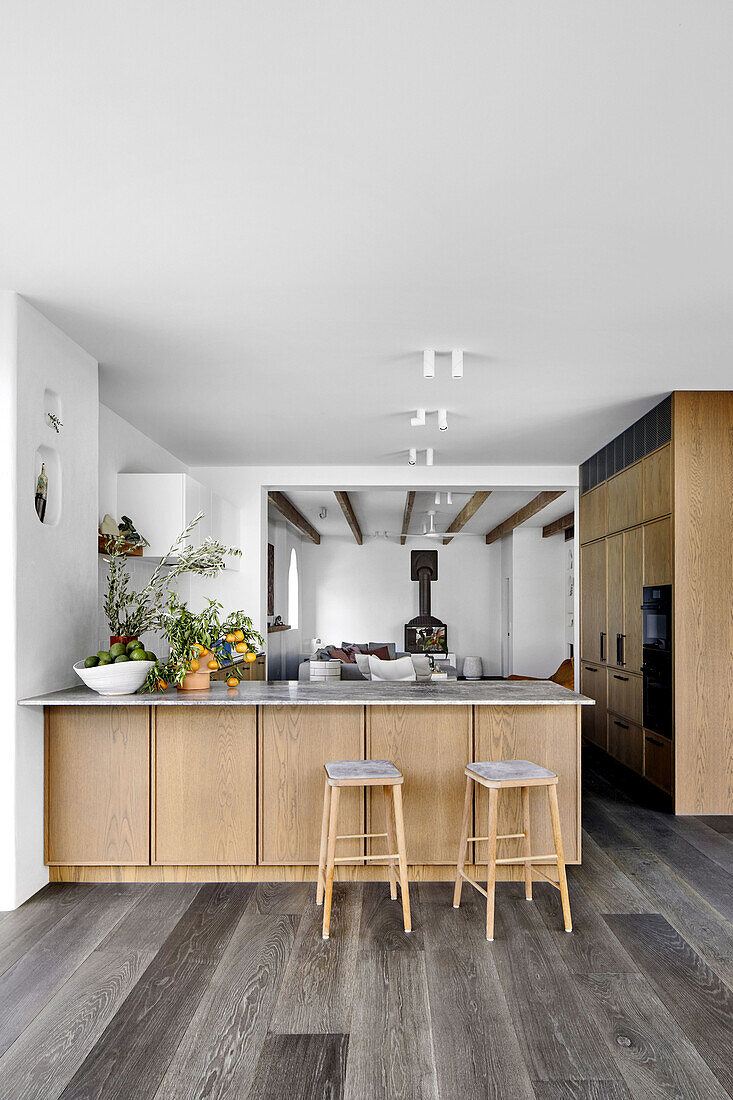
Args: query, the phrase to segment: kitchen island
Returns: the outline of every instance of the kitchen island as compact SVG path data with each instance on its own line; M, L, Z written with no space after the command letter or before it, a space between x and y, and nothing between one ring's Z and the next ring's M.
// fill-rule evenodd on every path
M593 701L546 681L399 683L349 682L331 684L245 682L233 690L215 683L209 691L102 697L82 686L22 700L20 705L45 708L45 857L52 881L112 881L315 880L319 845L324 761L335 759L387 758L404 773L404 806L410 876L416 880L452 878L459 838L465 788L464 767L469 760L527 758L556 771L567 863L580 862L580 707ZM382 791L355 789L344 792L340 826L346 834L383 831ZM337 869L341 879L386 879L387 865L364 863L362 856L379 852L363 840L342 843L342 854L356 861ZM545 803L531 798L534 850L552 851ZM520 808L516 792L507 792L500 807L500 833L520 832ZM482 834L488 804L483 787L476 793L473 836ZM503 867L503 877L517 877L521 870ZM480 842L474 857L479 864L486 855Z

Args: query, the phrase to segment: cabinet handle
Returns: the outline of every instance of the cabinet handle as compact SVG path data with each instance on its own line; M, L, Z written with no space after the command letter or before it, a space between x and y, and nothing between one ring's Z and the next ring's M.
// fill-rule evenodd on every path
M628 676L622 676L615 674L614 673L614 678L620 681L624 682L628 682L629 678Z
M623 729L628 730L629 726L616 720L614 720L614 724L619 727Z
M658 739L646 733L646 740L660 747L664 747L664 742L660 739Z
M606 632L600 631L600 659L602 662L606 660L605 651L605 644Z
M616 663L621 666L625 665L624 652L624 643L625 635L617 632L616 639Z
M595 673L599 670L597 669L592 667L586 666L585 672L591 672Z

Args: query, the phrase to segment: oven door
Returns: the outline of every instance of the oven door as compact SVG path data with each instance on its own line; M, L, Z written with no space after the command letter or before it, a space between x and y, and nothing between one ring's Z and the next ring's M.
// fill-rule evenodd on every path
M665 670L651 665L645 660L643 671L643 723L645 728L666 737L671 738L673 730L672 697L671 677L667 675Z

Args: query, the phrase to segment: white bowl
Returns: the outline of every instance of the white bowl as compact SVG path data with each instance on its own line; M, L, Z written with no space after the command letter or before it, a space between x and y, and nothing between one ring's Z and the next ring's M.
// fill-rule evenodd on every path
M126 662L112 663L85 668L83 661L75 663L73 669L87 686L101 695L123 695L135 693L143 684L149 671L153 667L155 662L147 661L131 661Z

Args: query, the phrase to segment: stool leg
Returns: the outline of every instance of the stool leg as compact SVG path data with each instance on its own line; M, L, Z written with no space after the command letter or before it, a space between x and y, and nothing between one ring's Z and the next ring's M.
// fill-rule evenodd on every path
M530 820L529 798L530 792L528 787L521 787L521 796L523 820L523 829L525 834L524 847L524 856L531 857ZM532 869L530 863L525 863L524 867L525 879L525 896L526 900L532 900Z
M325 885L325 894L322 933L324 939L329 939L333 883L338 810L340 790L338 787L333 787L331 793L327 850Z
M412 931L407 870L406 848L401 788L401 784L394 784L392 788L396 833L403 915L404 930L407 934Z
M488 828L487 832L488 842L487 889L486 939L493 942L494 936L494 910L495 896L497 829L499 788L489 788Z
M457 864L457 869L453 900L453 907L459 909L461 898L463 880L460 872L464 871L469 831L473 791L473 781L470 776L466 776L466 790Z
M395 852L395 834L391 792L389 786L384 786L383 792L385 807L386 824L388 851L391 853ZM396 900L397 896L397 885L394 859L390 859L388 867L390 890L390 896L392 900Z
M557 856L558 876L562 904L565 932L572 932L572 924L563 847L556 784L552 784L547 787L549 806L555 850Z
M320 906L323 902L325 882L325 869L327 849L328 833L328 826L330 803L330 787L327 780L324 781L324 797L318 873L317 886L316 904Z

